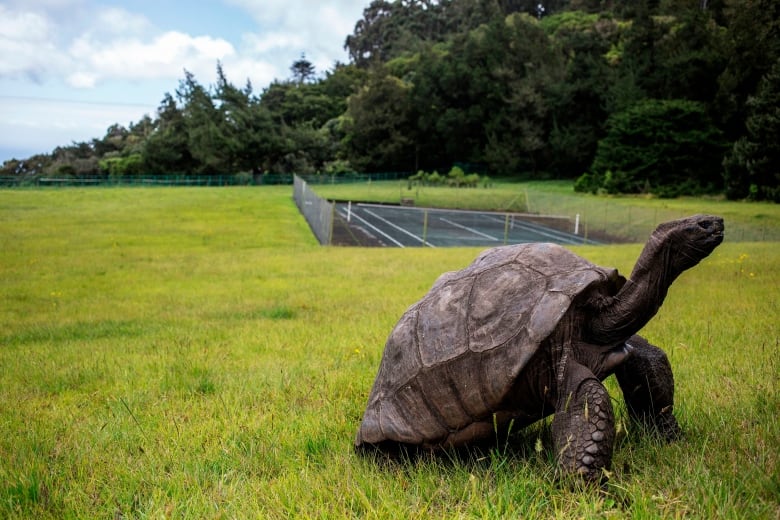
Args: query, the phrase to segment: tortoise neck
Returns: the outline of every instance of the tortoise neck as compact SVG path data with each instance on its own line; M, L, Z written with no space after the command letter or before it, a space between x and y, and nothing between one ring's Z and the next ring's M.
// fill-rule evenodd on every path
M590 335L597 343L610 344L623 341L639 331L657 312L664 300L671 284L681 272L673 263L673 248L669 241L660 239L653 234L647 243L638 259L629 279L615 296L609 299L604 306L597 310L590 324Z

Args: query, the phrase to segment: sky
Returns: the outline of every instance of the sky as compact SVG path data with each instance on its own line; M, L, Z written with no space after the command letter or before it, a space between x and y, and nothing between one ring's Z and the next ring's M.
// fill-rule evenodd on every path
M242 88L249 78L257 94L274 80L289 79L291 64L304 54L320 74L332 69L335 63L349 61L343 44L371 0L137 0L107 1L85 0L0 0L0 161L50 152L56 147L103 137L110 125L117 123L126 126L147 114L154 118L165 93L174 94L186 68L205 87L215 82L217 62L221 62L228 81Z

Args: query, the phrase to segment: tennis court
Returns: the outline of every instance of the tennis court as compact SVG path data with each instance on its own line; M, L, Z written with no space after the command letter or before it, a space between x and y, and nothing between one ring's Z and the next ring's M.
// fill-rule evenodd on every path
M361 228L363 232L372 235L386 247L424 247L487 246L535 242L549 242L572 245L596 242L574 233L560 230L572 227L567 217L543 217L506 213L483 212L418 208L360 203L337 203L336 210L338 217L349 222L349 226Z

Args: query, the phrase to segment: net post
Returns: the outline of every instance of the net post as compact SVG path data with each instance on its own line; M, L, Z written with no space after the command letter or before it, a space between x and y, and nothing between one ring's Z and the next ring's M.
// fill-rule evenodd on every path
M510 217L509 213L506 213L505 216L504 237L503 245L508 245L509 225L510 221Z

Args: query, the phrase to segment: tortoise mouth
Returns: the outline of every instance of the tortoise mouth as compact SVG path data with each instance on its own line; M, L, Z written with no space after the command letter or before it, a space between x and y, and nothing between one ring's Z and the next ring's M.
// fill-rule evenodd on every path
M722 218L713 216L697 216L697 223L698 231L701 235L699 240L703 245L706 250L711 251L721 243L724 239L724 223Z
M708 242L712 243L714 247L720 244L724 239L724 233L722 229L715 231L708 237Z

